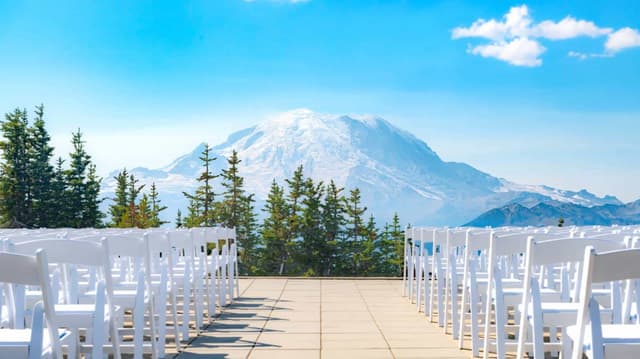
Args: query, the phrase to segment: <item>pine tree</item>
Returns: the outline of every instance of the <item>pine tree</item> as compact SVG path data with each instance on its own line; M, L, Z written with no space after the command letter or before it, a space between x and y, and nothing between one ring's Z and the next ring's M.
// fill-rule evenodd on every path
M324 251L322 255L321 268L319 274L324 275L331 275L335 269L341 267L336 251L337 246L342 234L342 229L345 223L345 216L344 199L341 193L344 189L337 186L332 179L327 187L326 185L322 209L322 232L324 235Z
M356 263L358 263L360 267L356 275L369 276L377 273L378 266L377 263L379 251L378 244L378 235L379 235L374 216L371 215L364 230L364 234L360 246L361 250L355 253L356 259L357 257Z
M395 267L391 264L395 254L395 244L393 240L391 240L390 233L390 227L389 223L385 223L383 228L379 235L379 242L378 246L379 250L378 260L376 262L376 273L383 275L395 275Z
M227 159L228 167L221 172L222 181L221 185L225 189L221 209L219 213L220 219L220 223L229 228L237 227L241 213L241 204L244 193L243 185L244 179L239 175L238 166L241 162L237 155L237 151L233 150L231 156Z
M323 273L327 252L325 246L326 242L322 230L322 221L321 202L324 186L322 182L314 184L312 179L308 178L304 184L304 196L302 200L303 209L299 228L302 239L299 243L300 247L299 263L303 266L301 270L305 270L305 275L312 276L318 275Z
M203 171L197 179L200 184L200 186L196 189L195 194L183 193L190 201L190 205L194 205L198 208L190 212L188 222L209 227L214 227L217 220L215 210L215 195L213 189L213 181L220 175L214 175L211 171L211 163L217 159L216 157L212 157L211 147L206 143L202 153L199 158L202 162L204 168ZM191 218L191 214L197 212L201 219Z
M257 224L257 220L253 204L254 200L253 195L247 195L244 189L244 178L239 175L239 165L241 161L238 157L237 153L234 149L231 155L227 160L228 164L227 169L222 170L221 176L223 180L221 184L224 189L223 199L219 204L217 211L219 218L221 224L227 227L236 229L238 245L240 270L244 273L248 274L255 265L257 237L256 232Z
M154 181L151 186L149 195L150 209L150 227L159 227L164 224L168 223L168 221L164 221L160 219L159 213L167 209L167 206L161 205L158 192Z
M50 226L54 228L65 227L69 221L68 216L69 214L67 208L69 207L68 200L66 196L67 191L66 188L67 185L66 180L66 172L63 167L64 161L60 156L56 161L53 177L51 183L51 200L54 205L48 209L52 214L50 218Z
M110 226L115 227L122 227L122 220L125 214L129 209L127 193L128 189L129 174L125 168L113 177L116 183L115 197L111 200L113 200L113 204L109 208L109 213L111 217L111 221Z
M392 222L389 234L391 239L394 244L394 250L393 255L390 259L389 262L394 269L394 272L389 274L400 275L402 271L402 267L404 259L404 232L400 223L399 215L395 212Z
M99 210L99 205L101 201L99 198L99 190L101 179L97 177L95 167L92 163L90 155L87 153L84 146L85 142L82 137L82 133L78 130L72 134L72 138L73 152L70 153L70 168L65 171L66 175L66 186L67 208L65 209L67 214L67 221L66 226L75 228L100 226L102 215Z
M299 229L302 218L301 203L305 190L305 182L302 165L300 165L294 172L291 179L284 179L288 187L288 194L286 198L287 200L289 212L287 219L288 229L286 237L286 242L292 242L301 234Z
M363 249L362 237L366 234L363 222L363 216L366 211L366 207L362 207L360 190L357 188L350 191L350 195L346 200L346 211L347 225L345 231L346 238L344 245L341 249L345 267L344 269L351 275L358 275L361 264L359 261L360 257L355 254L362 253Z
M15 109L12 113L7 113L1 127L4 140L0 142L0 149L3 158L0 176L0 191L4 200L0 203L4 226L11 227L27 227L31 221L31 199L30 188L28 146L28 122L26 110Z
M151 227L152 221L152 211L150 205L148 196L145 192L142 196L137 206L137 210L135 223L137 228L147 228Z
M201 226L202 222L202 217L200 211L200 207L198 201L195 199L189 199L188 213L184 220L184 226L188 228L197 227Z
M258 255L257 251L257 247L259 240L257 233L258 223L257 216L254 210L254 194L246 195L241 197L239 221L236 228L238 238L241 239L239 255L239 268L240 272L248 275L256 271L257 259Z
M175 221L175 224L176 228L182 228L184 224L183 221L182 214L181 210L178 209Z
M122 224L128 227L138 227L139 211L139 207L137 201L138 197L145 186L146 185L138 185L139 181L133 174L129 174L129 180L127 184L127 207L128 209L122 222Z
M262 237L263 243L260 259L260 264L261 270L268 274L276 274L283 275L290 258L289 255L290 246L286 239L288 228L287 224L288 206L285 200L284 190L273 180L269 194L263 210L267 214L260 231Z
M88 171L85 182L85 189L83 205L83 220L82 227L92 228L98 228L102 226L102 222L104 215L100 210L100 205L103 200L99 198L100 194L100 185L102 179L97 176L96 165L89 163Z
M51 184L54 176L54 169L51 164L51 160L53 153L53 147L50 146L50 137L45 128L44 113L44 106L36 106L35 114L36 116L32 126L28 130L29 150L28 148L29 166L29 175L31 190L32 212L31 219L34 227L51 227L56 216L57 208L57 203L54 201Z

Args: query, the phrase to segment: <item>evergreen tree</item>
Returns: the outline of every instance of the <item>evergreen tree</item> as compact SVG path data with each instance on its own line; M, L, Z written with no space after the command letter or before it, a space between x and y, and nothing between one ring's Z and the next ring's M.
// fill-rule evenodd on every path
M332 179L329 184L325 189L324 199L322 205L322 232L324 235L324 245L323 254L321 257L321 268L319 272L320 275L331 275L336 267L343 267L337 262L339 258L335 252L342 234L342 229L345 223L345 214L344 199L341 193L344 189L337 186Z
M345 202L347 223L345 231L345 239L343 247L340 249L342 251L344 269L348 274L357 275L361 265L359 258L355 253L361 253L363 249L362 237L366 234L363 222L363 216L366 211L366 207L362 207L360 190L357 188L350 191L350 195Z
M89 227L98 228L102 226L102 219L104 218L104 214L100 210L100 205L103 200L99 198L100 194L100 185L102 179L97 176L95 164L89 164L88 171L86 178L83 209L83 222L81 226L89 228Z
M364 234L360 246L361 250L355 253L356 261L354 261L360 265L356 275L369 276L377 273L378 265L377 260L381 259L375 255L379 254L378 241L378 230L376 226L375 217L371 215L364 230Z
M184 224L183 221L182 214L181 210L178 209L175 221L175 224L176 228L182 228Z
M213 175L211 171L211 163L218 158L212 156L210 145L205 144L202 154L199 158L202 162L204 167L203 171L197 179L200 184L194 194L183 193L192 203L190 204L197 206L197 211L190 211L189 217L191 217L191 212L198 212L201 219L189 218L188 222L195 223L208 227L212 227L215 226L216 220L215 201L214 203L215 195L213 189L213 182L219 175Z
M138 185L139 181L133 174L129 174L129 180L127 184L127 208L128 208L122 221L124 226L129 227L137 227L140 214L139 213L139 206L137 202L138 197L145 186L146 185Z
M122 221L125 214L129 209L129 203L127 194L129 181L129 175L126 168L113 177L116 182L115 196L113 199L113 203L109 208L109 213L111 217L111 222L110 226L115 227L122 227Z
M168 221L162 221L159 216L161 212L167 209L167 206L161 205L155 182L153 182L151 186L149 195L150 209L150 227L159 227L164 224L168 223Z
M137 228L148 228L152 226L152 210L149 201L149 197L145 192L142 196L137 206L137 210L135 223Z
M200 212L200 208L199 204L197 200L193 198L189 200L188 213L184 220L184 226L188 228L199 227L202 223L202 217Z
M302 239L299 243L301 248L299 257L300 259L299 263L303 265L302 270L306 270L305 275L312 276L322 274L326 260L327 252L325 239L322 230L322 220L323 218L321 208L322 200L322 196L324 189L323 183L314 184L312 179L308 178L304 184L304 196L302 200L303 209L299 228Z
M260 231L262 237L263 245L262 252L260 258L260 267L263 272L267 274L276 274L283 275L290 258L290 244L286 241L287 225L288 206L285 200L284 190L273 180L268 197L263 210L267 215Z
M47 209L52 213L50 220L50 226L55 228L60 227L67 227L69 222L69 211L67 210L70 206L68 202L68 198L66 196L67 191L66 172L63 167L64 161L60 156L56 162L53 177L51 183L51 197L52 207Z
M29 149L28 147L29 167L30 189L32 205L32 211L31 220L34 227L49 227L53 225L57 210L57 205L54 201L51 184L54 176L54 169L51 164L51 160L53 153L53 148L49 143L51 138L45 128L44 113L44 106L36 106L35 114L36 116L32 126L28 130Z
M244 178L240 176L238 167L241 161L238 157L237 153L234 149L231 155L227 160L228 164L227 169L222 170L221 174L224 191L223 200L219 204L218 212L220 223L225 226L231 228L236 228L239 256L239 268L242 273L248 274L255 265L257 237L256 233L257 221L253 204L254 200L253 195L247 195L244 189Z
M302 216L301 201L305 191L305 182L302 165L300 165L294 172L291 179L286 179L285 181L288 187L288 194L286 198L289 210L287 218L287 226L286 241L290 243L300 236L300 227Z
M31 221L31 197L30 188L28 146L28 122L26 110L15 109L14 111L5 115L5 121L0 125L4 139L0 143L0 148L3 160L0 175L0 190L4 200L0 203L4 226L15 227L27 227Z
M86 151L84 146L85 142L82 138L82 134L79 130L72 134L72 139L73 151L70 155L70 167L66 172L67 189L66 194L68 206L67 211L68 215L67 219L68 221L67 226L75 228L99 226L102 216L99 211L98 206L101 201L98 197L99 193L100 180L95 173L95 167L92 165L91 158Z
M237 155L237 151L233 150L231 156L227 159L228 165L227 169L222 170L221 176L223 180L221 184L224 189L224 193L221 211L219 213L220 219L220 223L229 228L237 227L240 219L242 202L242 198L244 195L244 191L243 187L244 179L239 175L238 166L241 162Z
M257 233L258 223L257 216L254 210L254 194L241 197L239 221L236 228L237 233L237 237L241 240L240 244L239 259L239 270L245 274L250 274L257 271L257 257L258 259L257 247L259 240Z
M400 275L402 271L402 267L404 259L404 232L400 223L399 215L395 212L392 222L389 233L390 237L394 244L394 249L393 256L389 259L389 263L391 264L394 269L394 272L388 274Z

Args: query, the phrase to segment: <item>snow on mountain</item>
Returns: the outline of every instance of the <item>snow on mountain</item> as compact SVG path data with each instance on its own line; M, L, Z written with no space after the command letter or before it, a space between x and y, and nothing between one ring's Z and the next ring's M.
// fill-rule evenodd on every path
M598 197L586 191L575 192L560 190L545 186L521 185L489 175L463 163L445 162L422 140L378 117L366 116L338 116L319 114L306 109L298 109L275 116L253 127L234 133L223 143L213 147L213 152L219 158L214 163L214 173L225 167L227 157L236 149L241 160L240 171L244 177L247 190L255 193L259 201L266 198L272 179L283 183L300 164L304 166L306 176L327 182L332 180L348 189L361 188L364 205L381 221L387 220L397 211L404 222L419 224L455 225L467 222L485 211L514 201L531 205L543 202L571 203L586 206L621 203L614 197ZM177 209L187 207L181 191L192 191L196 185L195 179L201 170L200 156L204 144L200 144L190 153L178 158L168 165L159 169L136 168L131 171L145 183L155 181L164 203L172 209L165 217L172 219ZM113 193L114 181L109 175L104 184L104 193Z

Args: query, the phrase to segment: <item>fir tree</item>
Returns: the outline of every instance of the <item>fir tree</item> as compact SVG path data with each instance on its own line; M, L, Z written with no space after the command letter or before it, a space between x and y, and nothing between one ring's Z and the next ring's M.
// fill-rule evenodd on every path
M301 201L305 191L305 182L302 165L300 165L294 172L291 179L286 179L285 181L288 187L288 194L286 198L289 210L287 218L287 226L286 241L289 243L293 242L300 234L300 227L302 216Z
M50 227L63 227L68 226L69 220L69 211L66 209L70 207L66 193L67 193L66 172L63 167L64 161L60 156L56 162L53 177L51 183L51 202L53 203L52 207L48 209L52 214L50 218Z
M361 250L355 253L357 259L356 261L359 265L357 275L368 276L375 274L377 274L378 265L377 261L381 258L379 256L378 239L378 230L376 226L375 217L371 215L364 230L363 238L359 247Z
M336 249L342 233L342 229L345 223L345 216L344 199L341 194L344 189L337 186L332 179L327 187L326 185L322 209L322 232L324 235L324 252L322 256L321 268L319 274L324 275L330 275L337 265L339 267Z
M195 199L189 199L188 213L184 220L184 226L188 228L199 227L202 223L202 217L200 211L200 207L198 201Z
M49 143L51 138L45 128L44 113L44 106L36 106L34 124L28 129L29 149L29 167L30 189L32 205L32 211L31 220L34 227L49 227L53 225L57 210L57 203L54 201L51 184L54 176L54 169L51 164L51 160L53 153L53 148Z
M303 265L302 270L306 270L305 275L317 275L323 273L327 255L326 244L324 236L322 232L322 217L321 206L323 190L323 186L322 182L316 185L310 177L304 184L304 196L302 200L303 209L299 228L302 239L299 243L301 247L299 263Z
M227 159L228 165L227 169L222 170L221 176L222 178L222 186L224 189L224 194L220 214L220 223L229 228L237 227L241 213L241 204L244 193L243 185L244 179L239 175L238 166L241 162L237 155L237 151L233 150L231 156Z
M145 192L142 196L137 206L137 210L135 224L136 228L147 228L151 227L152 223L152 210L149 201L149 197Z
M260 258L260 266L263 271L268 274L272 274L276 273L282 276L285 272L285 268L289 260L289 256L290 244L286 241L288 207L284 197L284 190L273 180L268 197L263 210L267 215L260 231L263 242L262 252Z
M109 208L109 213L111 217L111 222L110 226L115 227L122 227L122 221L129 208L129 203L127 194L128 188L129 175L126 168L113 177L116 182L115 196L113 199L113 204Z
M27 227L31 221L31 199L30 188L28 146L28 122L26 110L17 109L5 115L5 120L1 125L4 140L0 142L0 148L3 160L0 175L0 191L3 195L2 208L2 216L7 227Z
M257 229L258 225L257 216L254 210L254 194L241 197L239 221L236 228L238 238L241 239L239 255L239 270L245 274L250 274L257 271L257 247L259 240L257 233Z
M101 178L97 177L96 168L95 164L90 164L88 168L88 172L86 177L83 210L83 220L82 227L90 227L97 228L102 226L102 219L104 218L104 214L100 210L100 205L103 199L99 199Z
M214 227L217 220L215 210L215 195L213 189L213 182L219 175L214 175L211 171L211 163L218 158L212 156L210 145L206 144L199 158L202 162L204 168L203 171L197 179L200 184L196 190L195 194L183 193L190 201L190 205L197 207L197 210L190 211L187 222L194 223L208 227ZM191 218L191 214L197 212L200 218Z
M139 207L137 201L138 197L145 186L146 185L138 185L139 181L133 174L129 174L129 179L127 185L127 207L128 209L122 221L123 226L132 227L138 227L139 211Z
M98 207L101 201L98 197L99 193L100 180L95 173L95 168L92 164L90 155L87 153L84 146L85 142L82 138L82 134L79 130L72 134L72 139L73 151L70 155L70 167L66 172L67 189L66 194L68 207L66 208L68 221L66 225L73 228L90 227L99 226L102 217Z
M178 209L175 221L175 224L176 228L182 228L184 224L183 221L182 214L181 210Z
M167 209L167 206L161 205L161 200L159 199L159 195L154 181L151 186L149 195L150 209L150 227L159 227L164 224L168 223L168 221L162 221L160 218L160 212L161 212Z
M362 207L360 190L357 188L350 191L350 195L345 201L347 224L345 231L345 239L343 247L341 248L343 259L343 266L347 273L354 275L358 274L361 264L359 261L360 257L355 254L363 252L362 239L366 232L363 223L363 216L366 211L366 207Z
M389 262L392 266L394 268L394 272L389 274L399 275L401 274L404 257L404 232L400 223L399 215L395 212L392 222L389 234L391 239L394 244L394 249L393 256L389 260Z

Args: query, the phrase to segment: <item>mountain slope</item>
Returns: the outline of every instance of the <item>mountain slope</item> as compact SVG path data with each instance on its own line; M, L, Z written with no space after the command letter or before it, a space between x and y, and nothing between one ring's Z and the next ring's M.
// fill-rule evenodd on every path
M332 179L348 189L357 187L361 189L364 203L380 221L387 220L397 211L403 220L415 224L455 225L466 222L488 209L498 207L514 201L533 203L555 201L589 206L621 203L614 197L598 197L586 191L576 192L564 191L544 186L519 185L490 175L463 163L443 161L425 142L377 117L357 117L325 115L302 109L287 112L247 129L234 133L223 143L212 148L218 158L214 172L224 167L228 156L236 149L241 160L240 171L245 178L246 187L260 200L266 198L272 178L282 183L299 165L303 165L307 176L327 182ZM145 183L156 182L165 204L174 210L187 207L180 192L192 190L196 185L194 179L200 170L199 155L202 149L203 143L190 153L182 156L163 168L155 170L140 168L132 170ZM105 193L113 191L114 181L109 178L105 183Z
M493 227L506 226L542 226L558 224L559 218L563 218L566 225L603 225L607 226L616 224L623 225L636 224L640 223L640 200L623 205L610 204L599 206L587 207L571 203L542 203L529 207L516 203L512 203L505 206L487 211L464 226L484 227L489 226Z

